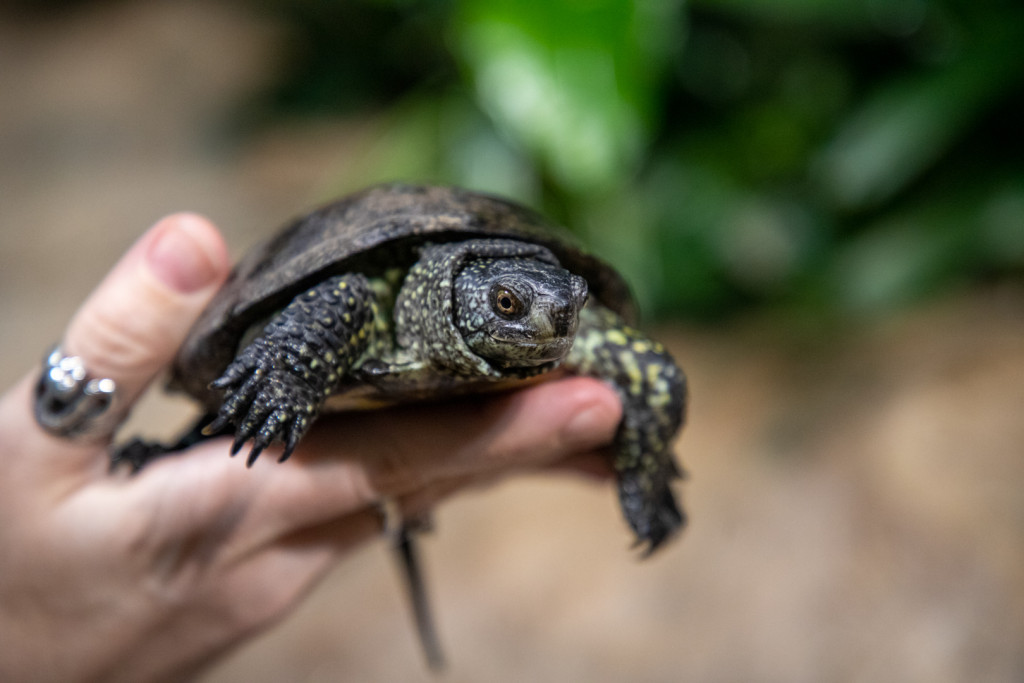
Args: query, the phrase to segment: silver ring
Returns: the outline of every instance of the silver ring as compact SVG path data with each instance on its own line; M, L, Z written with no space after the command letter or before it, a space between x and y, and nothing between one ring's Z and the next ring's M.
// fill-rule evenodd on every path
M77 440L101 440L110 438L120 423L122 416L111 408L116 401L116 383L110 378L90 378L81 358L76 356L65 356L58 344L44 358L42 372L35 391L34 408L35 419L44 430L53 435L63 438Z

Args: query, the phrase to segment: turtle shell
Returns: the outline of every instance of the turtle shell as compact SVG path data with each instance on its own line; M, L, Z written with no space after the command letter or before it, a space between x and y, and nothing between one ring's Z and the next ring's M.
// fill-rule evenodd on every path
M409 267L417 258L416 247L427 242L445 242L480 237L504 237L540 243L555 253L565 268L586 278L592 296L631 322L635 316L635 305L625 282L610 265L583 250L569 233L526 207L503 199L458 188L391 184L369 188L326 205L292 222L277 234L251 250L237 265L228 279L188 335L173 365L172 385L200 398L209 392L207 386L233 360L242 337L251 326L287 304L296 295L325 278L340 273L356 271L374 275L394 267Z

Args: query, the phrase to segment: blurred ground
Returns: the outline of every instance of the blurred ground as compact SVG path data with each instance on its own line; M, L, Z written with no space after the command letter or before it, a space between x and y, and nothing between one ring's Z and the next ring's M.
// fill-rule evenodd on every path
M944 301L826 336L782 331L777 320L744 320L716 330L669 327L661 332L690 373L693 392L691 423L678 448L691 476L683 491L693 521L683 540L644 564L631 555L611 490L572 480L525 479L459 498L442 509L424 552L450 668L440 681L1018 681L1024 674L1024 287L969 288ZM5 20L0 26L0 387L34 366L85 293L138 234L163 213L180 209L202 210L223 227L236 253L321 196L323 179L341 164L355 164L374 126L360 122L323 122L281 127L235 145L223 142L231 105L260 83L275 32L240 12L197 2L115 3L55 21ZM205 678L209 681L434 680L424 670L390 559L380 543L341 565L290 620L235 653ZM180 403L153 398L134 420L152 433Z

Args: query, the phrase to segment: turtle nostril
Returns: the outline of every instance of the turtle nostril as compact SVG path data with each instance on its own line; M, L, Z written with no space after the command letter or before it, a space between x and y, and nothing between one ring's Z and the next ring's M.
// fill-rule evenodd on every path
M589 294L587 281L583 278L579 276L573 275L573 292L575 301L580 308L586 303Z
M556 337L566 337L573 333L576 325L576 312L573 310L559 313L554 316L553 325Z

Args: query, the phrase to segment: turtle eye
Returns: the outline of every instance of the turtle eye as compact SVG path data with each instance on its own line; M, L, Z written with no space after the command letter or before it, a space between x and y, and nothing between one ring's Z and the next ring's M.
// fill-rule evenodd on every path
M520 298L508 288L499 286L494 289L492 293L492 299L494 310L504 317L513 318L520 316L524 311L525 307Z

